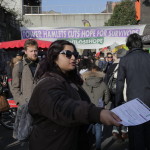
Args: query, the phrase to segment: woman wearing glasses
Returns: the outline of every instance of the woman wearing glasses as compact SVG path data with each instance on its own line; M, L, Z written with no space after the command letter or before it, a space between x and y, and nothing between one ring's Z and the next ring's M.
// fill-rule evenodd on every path
M33 131L30 137L29 144L29 149L32 150L85 150L83 149L90 150L90 144L89 139L86 132L89 124L92 123L97 123L101 122L107 125L121 125L117 122L121 120L114 114L108 110L103 109L98 107L91 103L89 98L85 92L81 87L82 83L82 80L78 74L76 68L76 61L78 56L78 52L73 44L67 41L63 40L58 40L53 42L49 48L46 59L41 63L38 71L37 78L39 81L37 85L34 90L29 103L29 111L32 116L34 120L34 126Z

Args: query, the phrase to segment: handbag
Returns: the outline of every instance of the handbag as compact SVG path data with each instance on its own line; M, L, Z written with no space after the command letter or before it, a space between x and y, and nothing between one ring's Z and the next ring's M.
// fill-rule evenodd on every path
M117 76L119 64L118 66L118 63L114 70L108 82L108 87L111 94L115 95L116 94L116 90Z
M10 106L5 96L1 95L0 96L0 112L9 110L10 108Z

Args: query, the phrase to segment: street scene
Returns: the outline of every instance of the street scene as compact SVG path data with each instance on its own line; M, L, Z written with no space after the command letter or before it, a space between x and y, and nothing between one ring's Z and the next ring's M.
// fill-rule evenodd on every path
M7 129L1 125L0 124L0 129L1 133L0 140L1 150L26 150L28 149L27 144L20 144L19 142L12 138L12 130ZM103 138L105 138L105 139L102 143L102 150L127 150L128 148L128 139L125 141L123 141L120 139L117 140L110 135L110 132L111 128L107 129L104 134L108 136ZM109 131L109 133L106 132Z
M96 0L92 1L88 0L57 0L53 1L45 0L2 0L0 3L0 103L0 150L150 150L150 44L150 18L149 14L150 0Z

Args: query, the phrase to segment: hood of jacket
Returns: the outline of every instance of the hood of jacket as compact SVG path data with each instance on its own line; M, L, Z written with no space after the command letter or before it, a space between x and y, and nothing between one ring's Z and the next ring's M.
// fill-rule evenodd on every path
M95 88L100 86L100 84L103 80L103 76L102 76L101 72L93 72L89 71L86 75L85 79L85 83L87 86L91 86Z

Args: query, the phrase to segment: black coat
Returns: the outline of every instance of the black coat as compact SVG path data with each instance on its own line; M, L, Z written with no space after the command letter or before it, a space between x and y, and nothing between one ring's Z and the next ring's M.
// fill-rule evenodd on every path
M121 104L123 100L123 91L125 78L126 78L127 84L127 101L131 100L135 98L139 98L140 99L150 107L150 54L141 49L131 49L127 54L127 55L122 58L121 58L119 66L117 82L116 102L116 104L117 106Z
M104 81L107 85L109 81L111 76L112 76L113 73L118 63L112 63L114 64L110 65L109 69L108 69L104 78Z
M31 97L29 104L29 113L33 116L34 120L34 128L29 141L29 149L32 150L80 150L81 143L87 145L86 136L83 135L87 132L84 132L84 134L80 135L82 133L81 128L85 125L90 123L99 122L100 119L99 116L101 109L97 107L89 101L88 103L87 101L88 98L82 89L82 101L81 98L81 93L79 96L79 92L76 86L72 84L72 85L67 82L63 77L59 75L54 73L50 73L48 77L39 83L35 88ZM83 137L80 142L79 140L81 136ZM82 150L84 149L86 148L82 148Z

